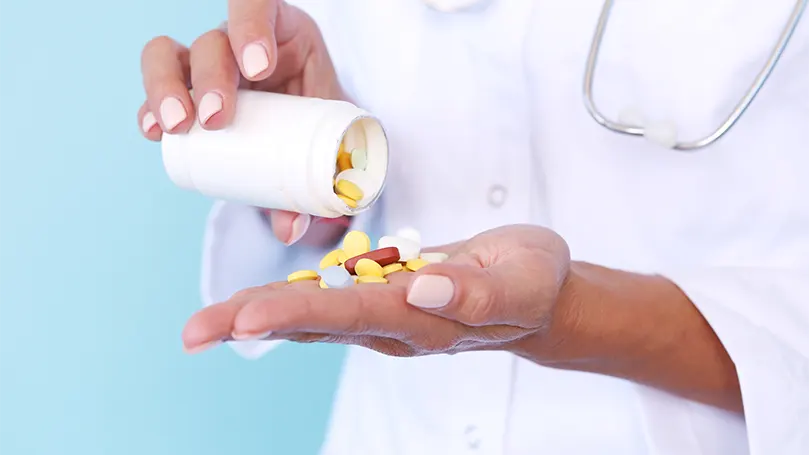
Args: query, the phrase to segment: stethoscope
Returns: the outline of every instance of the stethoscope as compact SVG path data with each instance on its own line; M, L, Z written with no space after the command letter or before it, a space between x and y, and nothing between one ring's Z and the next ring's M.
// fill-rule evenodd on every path
M723 123L712 133L700 139L691 141L678 141L676 126L669 122L644 125L640 114L631 110L625 111L617 121L606 118L598 109L593 99L593 86L599 53L614 0L606 0L600 15L587 59L583 87L584 103L588 112L598 124L616 133L643 137L659 145L681 151L694 151L712 144L725 135L737 122L751 104L772 73L776 65L784 52L798 25L809 0L798 0L771 54L747 91ZM444 12L457 12L484 4L487 0L422 0L434 9Z

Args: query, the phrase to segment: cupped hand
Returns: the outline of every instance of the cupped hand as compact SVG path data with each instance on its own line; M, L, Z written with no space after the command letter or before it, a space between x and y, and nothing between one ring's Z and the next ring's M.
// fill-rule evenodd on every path
M537 226L509 226L485 232L470 240L434 249L451 255L446 262L428 265L417 272L398 272L387 276L390 284L360 284L344 289L321 289L316 282L274 283L241 291L227 301L203 309L190 319L183 333L184 348L189 352L198 352L226 340L285 339L300 342L323 342L359 345L393 356L416 356L477 350L508 350L527 337L546 337L550 346L559 341L552 338L563 332L552 329L569 315L554 310L569 271L570 256L567 244L554 232Z
M141 60L143 80L147 99L138 112L138 121L143 135L149 140L160 141L163 133L180 134L188 132L196 118L203 129L214 130L225 128L233 119L239 88L329 99L346 99L320 32L312 18L299 9L281 0L229 0L227 23L198 37L189 48L166 36L154 38L144 46ZM310 226L319 224L321 220L297 213L274 211L269 214L275 235L284 243L291 244L301 239ZM339 235L344 224L339 222L323 226L311 235L313 243L321 243Z

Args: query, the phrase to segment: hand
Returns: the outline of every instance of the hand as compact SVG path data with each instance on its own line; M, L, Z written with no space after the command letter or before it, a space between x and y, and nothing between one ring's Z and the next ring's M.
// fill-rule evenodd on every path
M427 266L416 273L400 272L389 275L389 285L361 284L345 289L319 289L317 282L275 283L239 292L228 301L205 308L190 319L182 335L186 351L197 352L227 339L287 339L300 342L324 342L360 345L392 356L415 356L476 350L508 350L517 347L521 340L535 336L544 338L547 346L555 345L564 331L557 328L568 323L566 311L559 311L556 304L569 270L570 260L567 244L553 231L533 226L509 226L485 232L467 241L436 249L451 254L447 262Z
M238 88L330 99L346 99L317 25L307 14L281 0L229 0L229 22L219 29L209 31L195 40L189 49L166 36L154 38L144 47L142 55L142 73L147 99L137 114L142 133L148 140L159 141L164 133L180 134L188 132L197 117L202 128L216 130L226 127L233 119ZM287 245L298 241L311 225L318 225L320 221L297 213L272 211L269 215L275 235ZM312 234L315 244L340 236L346 222L326 225Z

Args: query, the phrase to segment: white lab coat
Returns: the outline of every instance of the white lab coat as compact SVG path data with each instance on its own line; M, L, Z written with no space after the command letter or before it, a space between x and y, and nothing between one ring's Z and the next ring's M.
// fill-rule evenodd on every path
M497 226L523 222L548 225L567 239L574 258L617 268L666 274L687 293L715 330L738 368L747 419L620 379L541 367L506 353L488 352L409 359L390 358L361 348L349 349L323 454L334 455L708 454L809 455L809 16L802 22L773 76L737 126L715 145L695 153L680 153L601 129L588 115L582 103L583 68L602 0L493 0L477 8L455 13L439 13L418 0L297 1L319 22L344 85L356 103L380 116L388 129L393 148L384 209L372 213L388 233L405 225L419 228L427 245L451 242ZM683 0L616 3L605 37L594 91L601 110L612 117L631 104L655 120L674 119L684 139L706 134L723 121L761 68L794 5L794 0ZM316 263L323 252L299 246L286 249L276 241L256 209L222 202L215 205L207 230L202 289L206 305L222 300L239 289L283 278L289 271ZM245 343L232 346L245 357L261 357L274 343Z

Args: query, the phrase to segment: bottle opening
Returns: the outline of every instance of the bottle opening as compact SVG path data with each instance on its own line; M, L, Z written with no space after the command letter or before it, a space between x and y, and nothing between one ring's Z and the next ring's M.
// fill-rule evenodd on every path
M343 135L336 158L334 170L334 192L333 205L341 211L351 214L358 213L364 210L374 203L381 194L385 181L388 165L388 143L384 130L377 120L369 117L360 117L352 122Z

